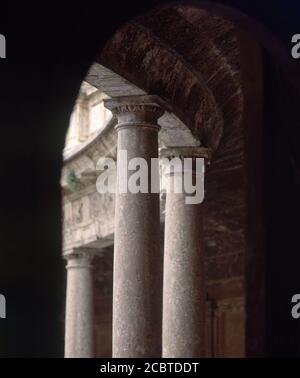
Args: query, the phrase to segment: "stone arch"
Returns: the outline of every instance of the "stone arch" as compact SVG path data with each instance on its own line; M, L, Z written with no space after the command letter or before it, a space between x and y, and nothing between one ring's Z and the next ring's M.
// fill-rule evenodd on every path
M193 133L200 141L214 150L218 149L220 141L221 145L216 156L222 161L222 153L226 154L231 143L238 145L233 125L238 127L243 111L243 99L239 74L239 63L235 56L238 48L234 49L236 41L232 38L232 46L225 48L217 37L215 41L209 39L211 35L215 37L224 33L231 34L232 28L229 23L219 17L211 16L217 24L209 25L203 21L201 37L208 35L208 37L200 38L199 53L206 51L201 60L188 44L190 37L195 31L190 23L187 31L188 37L180 41L173 37L176 30L186 31L186 25L173 15L167 24L169 28L169 36L164 29L157 28L157 24L161 25L165 15L159 15L161 9L157 9L158 14L151 14L152 20L155 19L155 23L151 25L151 18L147 20L147 14L132 21L120 28L96 58L97 62L111 69L150 93L157 93L174 105L175 112L191 129ZM171 85L167 82L184 70L187 72ZM190 17L188 11L179 5L177 13ZM186 56L192 55L193 61L187 61L183 56L185 52ZM148 49L152 50L150 55L140 47L144 45ZM193 98L199 99L199 103L193 107ZM203 11L199 11L200 15L197 21L201 20L201 12L204 21ZM216 65L220 61L224 62L221 68ZM222 145L222 133L226 143ZM159 62L155 68L155 58ZM194 67L198 64L199 73ZM169 10L167 7L163 7L163 11ZM165 80L161 81L161 75ZM177 26L172 30L173 25Z
M15 67L11 80L6 79L3 84L7 84L9 97L14 79L16 86L25 83L30 95L24 99L24 91L15 97L28 107L27 112L21 107L16 113L16 101L7 110L7 125L13 125L10 132L6 129L7 135L13 139L19 130L16 146L26 165L26 173L19 169L19 160L17 164L11 157L11 147L2 146L3 163L8 165L7 171L18 172L18 175L11 175L11 181L3 189L4 198L10 198L9 214L21 214L20 221L10 217L3 222L4 229L12 225L12 232L4 236L3 249L3 258L7 258L7 270L4 275L10 270L14 272L6 281L9 287L11 280L19 285L20 280L14 277L30 277L28 288L33 290L27 293L31 300L24 306L22 293L11 290L10 298L16 309L31 314L36 313L35 317L28 316L25 321L8 322L3 344L8 346L4 353L21 356L28 355L61 355L63 349L58 344L62 330L58 330L57 297L61 295L60 283L62 279L60 248L60 221L58 216L60 199L57 182L60 174L63 137L78 88L96 54L99 44L104 43L108 36L113 34L114 27L130 19L156 3L149 0L146 5L142 2L129 8L127 3L116 4L112 2L105 3L105 8L86 8L85 18L82 17L82 7L78 10L74 4L74 17L70 23L65 22L70 19L70 7L64 12L62 8L59 18L55 9L51 23L39 23L38 29L46 47L42 48L45 60L37 65L39 51L28 56L26 68L31 65L42 69L37 73L27 75L15 75ZM267 24L265 19L258 20L263 10L269 9L270 4L261 4L261 12L250 5L246 7L233 0L227 1L193 2L195 4L229 18L239 24L261 40L267 40L270 33L262 24ZM289 61L287 54L281 59L282 49L277 47L282 33L278 34L271 44L274 55L289 72L293 85L299 89L299 72L296 66ZM19 200L19 181L28 182L24 190L26 206ZM42 76L46 95L36 100L36 88L40 89ZM111 15L109 24L101 25L101 18L107 15ZM122 16L116 17L115 6L119 6ZM11 335L21 340L12 346ZM68 34L65 38L60 32L67 27ZM19 237L15 238L14 228L19 227ZM32 156L27 157L26 148L32 149ZM278 15L274 14L274 22L280 23ZM56 28L53 28L53 18L57 19ZM39 109L33 109L32 98ZM31 134L25 136L24 130L30 130ZM36 22L32 13L28 19ZM14 239L13 247L9 239L12 235ZM33 113L31 119L27 120L29 112ZM285 25L285 29L288 33L289 25ZM57 272L53 281L53 270ZM41 298L47 298L47 303L43 302ZM73 25L80 25L78 31ZM89 23L93 23L93 28L89 28ZM60 23L63 18L63 28ZM36 286L39 279L40 285Z

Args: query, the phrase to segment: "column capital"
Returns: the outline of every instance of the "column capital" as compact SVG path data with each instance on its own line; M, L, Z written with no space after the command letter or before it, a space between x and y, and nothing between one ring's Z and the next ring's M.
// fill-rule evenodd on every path
M160 128L157 123L157 120L163 115L165 110L170 111L170 107L167 103L157 95L140 95L138 96L122 96L104 100L104 105L107 109L111 110L113 114L117 116L118 122L116 129L135 126L150 127Z
M171 159L176 157L181 159L188 158L203 158L207 160L209 162L211 158L212 152L210 148L202 147L203 146L199 147L191 146L193 147L185 146L182 146L178 147L172 147L164 148L160 149L160 153L159 154L160 158L166 158Z
M67 260L67 264L66 269L73 268L92 268L92 261L96 253L92 251L92 252L87 249L76 248L76 249L71 250L64 253L63 256L64 259Z

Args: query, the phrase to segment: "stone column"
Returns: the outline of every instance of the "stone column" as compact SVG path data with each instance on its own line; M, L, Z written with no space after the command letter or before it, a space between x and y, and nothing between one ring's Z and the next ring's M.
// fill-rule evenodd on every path
M125 161L127 152L127 162L135 158L144 158L150 168L152 158L158 158L158 135L159 127L157 123L158 118L163 114L162 101L156 96L136 96L132 97L122 97L104 101L106 107L112 111L119 119L116 128L118 135L118 158L115 223L114 260L113 305L113 357L161 357L161 286L160 229L159 196L159 181L158 162L151 174L146 172L148 180L148 193L142 192L133 193L124 189L124 184L135 178L133 170L129 170ZM151 183L157 185L156 193L151 192Z
M164 265L163 302L163 357L180 358L204 357L205 298L206 300L205 288L204 265L203 226L203 203L190 204L185 202L189 195L181 184L176 187L182 190L180 194L176 188L175 180L181 177L184 184L184 175L189 174L192 179L204 180L204 164L198 172L195 167L197 158L209 157L207 150L202 148L178 148L161 150L161 156L168 159L175 158L182 164L183 169L173 171L165 176L169 187L166 196ZM189 171L183 163L184 158L191 158L192 165Z
M80 251L76 251L64 256L67 260L67 282L66 303L65 326L65 357L70 358L86 358L94 356L94 334L93 311L93 287L92 266L91 262L92 256L90 252Z

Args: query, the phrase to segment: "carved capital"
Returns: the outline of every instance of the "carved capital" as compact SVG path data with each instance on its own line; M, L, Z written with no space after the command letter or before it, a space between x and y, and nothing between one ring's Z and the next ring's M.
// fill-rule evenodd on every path
M182 176L183 174L187 174L198 175L203 176L205 171L205 167L209 162L211 157L211 153L210 149L202 147L172 147L168 148L164 148L160 150L160 159L167 159L168 163L163 163L163 170L165 177L177 175ZM204 162L197 161L198 158L204 159ZM185 161L185 159L189 159L191 161Z
M168 148L164 148L160 150L160 158L167 158L170 160L173 158L179 158L182 160L185 158L190 158L194 159L199 158L204 158L207 164L208 163L209 163L211 159L212 152L210 148L202 147L170 147Z
M159 97L155 95L142 95L140 96L125 96L104 100L104 104L107 109L111 110L113 114L117 116L118 122L116 129L127 127L142 126L140 127L160 128L156 121L164 114L164 111L170 109L169 105Z
M68 269L73 268L81 268L90 269L93 267L92 264L93 259L95 254L92 249L92 252L86 249L78 248L77 250L77 248L63 254L63 257L67 260L67 264L66 268Z

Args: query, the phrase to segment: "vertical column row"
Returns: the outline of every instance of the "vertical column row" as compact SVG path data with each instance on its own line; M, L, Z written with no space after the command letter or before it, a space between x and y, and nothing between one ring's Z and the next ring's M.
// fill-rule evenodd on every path
M117 180L115 219L113 294L113 357L186 357L200 357L204 355L205 290L203 234L203 209L202 200L191 204L187 199L190 195L183 183L181 191L175 190L178 174L184 182L186 172L193 178L193 185L199 178L203 180L204 172L196 169L194 164L188 173L183 163L183 170L168 174L169 185L166 200L164 268L162 264L160 245L159 177L158 160L158 120L164 112L165 105L158 96L132 96L105 100L105 105L118 119L116 130L118 135ZM92 357L94 346L93 323L93 291L90 255L77 251L66 256L68 261L67 270L67 287L65 353L65 357ZM170 150L164 150L163 155L169 159L173 157L207 158L208 154L204 148L174 148ZM148 170L146 174L146 188L139 182L143 191L133 191L129 183L140 181L142 175L136 176L138 166L142 172L146 164ZM162 283L162 267L164 271Z

